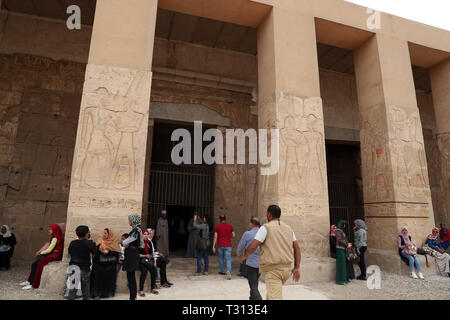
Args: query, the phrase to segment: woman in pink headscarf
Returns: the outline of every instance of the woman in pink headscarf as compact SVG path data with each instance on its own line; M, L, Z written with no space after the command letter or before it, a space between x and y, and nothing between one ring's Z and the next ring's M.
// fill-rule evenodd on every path
M401 230L401 234L397 237L397 242L399 254L406 263L407 260L411 273L411 277L415 279L419 278L424 279L421 269L420 262L417 255L417 246L413 242L408 230L407 226L403 226ZM416 275L415 271L414 266L416 267L418 273Z

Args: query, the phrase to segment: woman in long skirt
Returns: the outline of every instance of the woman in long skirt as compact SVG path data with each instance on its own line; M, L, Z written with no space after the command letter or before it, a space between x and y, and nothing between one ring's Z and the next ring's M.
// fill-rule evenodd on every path
M431 234L427 236L427 241L426 245L429 253L435 258L435 265L437 274L444 277L450 277L450 255L446 253L441 243L439 233L439 229L436 227L434 227ZM423 249L426 249L425 245Z
M103 233L103 235L96 243L98 247L98 251L94 259L91 277L92 293L94 299L103 298L109 298L115 296L117 274L116 270L120 252L120 248L119 243L115 237L112 229L106 228Z
M346 250L349 245L347 238L343 230L344 230L346 224L345 220L340 220L336 226L336 262L336 284L343 285L349 282L347 274L347 265Z

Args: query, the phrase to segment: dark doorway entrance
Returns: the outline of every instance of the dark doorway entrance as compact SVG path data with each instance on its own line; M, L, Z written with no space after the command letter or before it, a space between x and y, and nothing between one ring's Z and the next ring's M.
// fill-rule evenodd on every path
M156 122L155 125L153 138L152 159L150 171L150 179L148 213L148 226L155 228L162 210L167 210L167 216L169 224L169 249L173 254L176 250L182 255L187 245L187 226L195 210L199 211L200 216L206 216L209 222L213 222L214 192L214 181L215 165L194 165L174 165L171 160L171 151L176 142L171 141L172 132L176 129L181 128L187 129L191 134L192 140L194 136L193 126L188 124ZM203 130L209 129L205 126ZM211 142L207 142L203 147Z
M187 227L189 222L193 216L194 211L196 207L190 206L185 206L167 205L167 211L171 213L168 215L169 231L169 250L172 252L182 251L186 250L188 238L188 231Z
M347 220L347 227L345 231L350 241L353 241L353 221L359 218L364 220L364 211L362 187L360 146L358 145L335 144L327 143L326 148L328 184L330 215L330 225L335 224L342 219Z

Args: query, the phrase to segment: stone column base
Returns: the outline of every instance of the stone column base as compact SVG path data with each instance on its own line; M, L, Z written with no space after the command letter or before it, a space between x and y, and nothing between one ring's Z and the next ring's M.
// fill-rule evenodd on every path
M402 275L409 276L410 272L409 267L403 262L399 256L397 251L374 249L368 248L366 255L366 266L375 265L380 266L381 272L387 272ZM436 275L435 263L435 259L431 256L427 256L429 268L428 266L427 268L425 256L421 255L418 255L421 266L422 272L425 275Z
M44 269L42 274L40 288L52 293L58 293L62 295L63 290L66 279L67 268L68 266L67 262L62 261L58 262L54 262L47 265ZM120 270L117 276L117 282L116 293L129 293L127 282L126 272ZM150 287L150 273L148 273L147 278L145 284L145 291L149 293ZM140 271L136 271L136 283L139 290L139 283Z

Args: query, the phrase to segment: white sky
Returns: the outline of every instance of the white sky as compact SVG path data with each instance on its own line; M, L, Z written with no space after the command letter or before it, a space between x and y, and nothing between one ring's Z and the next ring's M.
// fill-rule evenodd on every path
M450 31L450 0L343 0L346 1L398 16L430 25L436 27Z

